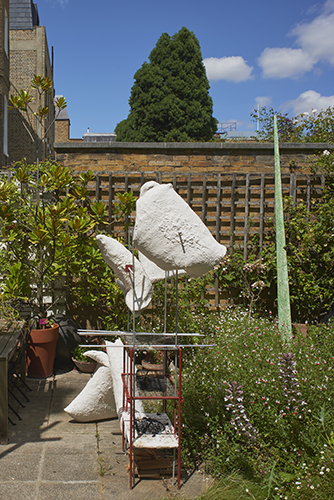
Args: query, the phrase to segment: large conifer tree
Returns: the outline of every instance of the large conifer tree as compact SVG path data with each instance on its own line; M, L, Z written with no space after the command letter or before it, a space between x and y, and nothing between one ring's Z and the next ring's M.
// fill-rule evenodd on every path
M139 70L133 75L135 80L129 101L130 111L128 118L119 123L116 128L117 141L141 142L147 141L166 142L175 141L182 142L195 140L200 141L211 140L217 128L217 121L212 115L212 98L208 95L209 85L199 43L194 34L184 27L171 38L167 33L163 33L149 56L149 63L145 62Z

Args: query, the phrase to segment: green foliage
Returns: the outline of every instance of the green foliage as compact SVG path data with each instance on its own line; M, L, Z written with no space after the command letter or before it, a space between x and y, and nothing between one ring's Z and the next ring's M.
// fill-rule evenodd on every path
M93 349L90 347L85 347L77 345L73 350L72 353L73 358L79 361L86 362L95 362L93 359L85 355L86 352Z
M119 303L120 292L114 280L112 273L103 260L94 236L96 231L105 232L108 222L108 216L105 204L91 200L87 186L93 176L92 172L84 173L76 177L69 169L51 161L42 162L39 166L39 175L36 167L23 161L16 165L16 169L12 179L8 182L7 177L0 183L0 221L1 239L0 261L2 265L2 294L5 300L14 300L18 305L24 301L31 306L35 316L43 317L51 306L46 304L44 297L51 294L54 283L58 280L67 296L68 308L84 304L92 306L104 305L104 310L108 311L118 305L114 317L121 316L124 309Z
M231 248L221 264L217 268L219 283L222 292L227 294L229 299L248 308L248 313L250 317L254 309L258 312L268 310L272 311L276 309L275 305L276 293L275 287L276 269L276 260L275 247L272 241L272 231L270 227L267 234L265 245L261 251L259 245L258 236L256 235L249 240L247 244L247 257L245 261L243 248L235 246Z
M263 319L249 318L248 313L237 309L230 309L221 314L199 315L197 320L200 331L206 335L202 342L216 345L207 349L189 348L183 367L183 398L182 420L183 458L188 465L204 461L206 470L216 476L227 476L238 470L244 477L263 483L266 498L312 498L327 499L334 480L333 426L334 418L334 406L332 398L334 379L332 375L334 344L333 326L310 327L307 337L295 337L289 347L284 343L274 323Z
M15 323L18 318L18 314L16 310L12 305L10 301L6 301L1 298L0 301L0 325L1 323L0 335L2 334L6 334L8 329L9 328Z
M209 273L205 275L195 279L184 276L178 278L178 302L177 321L179 333L198 332L197 317L198 314L204 314L208 309L208 300L206 296L207 287L213 287L213 275ZM163 281L155 283L152 301L150 308L142 313L136 324L137 331L151 331L159 333L164 332L164 321L165 285ZM175 278L170 278L167 285L166 332L175 332L176 326L176 282Z
M212 117L212 100L208 93L209 85L202 59L200 45L194 34L184 27L171 38L167 33L163 33L149 56L149 63L145 62L134 76L135 80L129 101L130 111L128 118L119 123L116 127L117 141L139 142L143 141L172 142L200 141L212 139L217 127L217 120Z
M320 321L334 301L334 242L333 227L334 203L331 190L326 189L321 200L312 200L310 212L302 202L294 207L291 199L287 199L285 204L286 220L287 250L289 273L290 296L293 316L300 322L306 321L311 322Z
M256 131L256 138L260 141L268 142L273 142L273 116L277 115L278 135L280 142L298 142L333 143L334 135L334 107L329 107L325 110L309 114L305 113L289 119L288 114L283 114L265 106L258 110L254 110L251 114L252 121L260 123L260 131Z
M136 199L133 195L132 189L130 191L123 193L117 193L117 197L118 199L114 207L114 214L117 221L124 217L124 229L126 232L130 226L134 225L130 218L131 214L135 211L136 205Z
M212 486L208 488L206 492L199 496L197 500L247 500L245 499L254 500L266 500L267 496L260 485L253 482L245 480L241 475L236 472L225 477L225 476L214 482Z
M288 114L283 114L275 110L271 107L267 109L264 105L260 110L254 110L250 115L253 121L260 124L260 130L256 132L255 136L259 141L270 142L274 142L274 115L277 115L277 123L278 137L280 142L294 142L295 134L295 127L293 119L288 118ZM299 138L295 140L299 143Z
M11 95L9 99L10 105L11 108L24 113L29 126L28 127L24 120L22 122L32 141L36 144L37 162L40 158L40 147L51 127L54 123L61 110L65 109L67 107L67 103L64 97L59 97L55 100L54 105L56 112L54 116L50 115L51 109L47 106L42 106L44 94L51 94L53 89L53 81L48 76L44 77L40 75L35 74L31 81L30 87L34 89L37 93L37 111L33 112L29 105L35 100L30 90L19 89L18 95ZM50 119L48 126L42 133L39 131L39 127L37 127L37 137L32 132L33 128L33 117L35 117L40 125L41 125L46 118Z

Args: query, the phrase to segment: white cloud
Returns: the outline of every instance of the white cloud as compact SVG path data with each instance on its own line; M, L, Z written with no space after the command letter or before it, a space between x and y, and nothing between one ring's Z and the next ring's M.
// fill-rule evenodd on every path
M258 61L263 73L263 77L268 78L281 78L296 77L300 76L306 72L312 70L317 63L324 62L334 65L334 0L327 0L322 7L322 12L310 22L301 23L291 30L290 35L295 37L299 48L266 48L259 57Z
M66 8L65 7L69 2L69 0L46 0L47 2L55 5L59 4L62 8Z
M324 5L324 6L323 10L325 15L334 12L334 0L327 0Z
M297 43L301 46L303 51L316 61L326 61L334 66L334 2L330 2L332 5L332 11L327 11L316 18L312 22L301 24L294 28L291 34L297 37ZM329 9L329 2L327 2L328 6Z
M299 95L296 99L284 103L282 107L284 110L293 109L293 114L296 115L307 112L311 113L312 109L321 110L325 110L329 107L334 107L334 95L330 96L323 96L317 92L312 90L308 90Z
M308 54L301 49L283 48L266 48L262 53L258 60L263 72L263 76L266 78L279 78L296 77L312 69L314 61Z
M267 96L259 96L255 98L256 106L258 103L260 107L266 106L270 105L272 100L271 97Z
M206 58L203 62L206 68L207 74L209 80L223 80L236 82L236 83L245 81L253 78L252 73L253 67L249 66L245 60L240 56L232 56L230 57L216 58L214 57Z

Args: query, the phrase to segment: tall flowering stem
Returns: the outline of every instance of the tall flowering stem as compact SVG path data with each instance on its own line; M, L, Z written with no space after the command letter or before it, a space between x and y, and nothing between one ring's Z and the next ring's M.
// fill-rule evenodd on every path
M286 411L282 410L280 414L284 417L289 412L301 419L306 405L305 401L301 399L301 395L299 383L297 375L295 356L291 353L284 353L280 356L279 361L280 370L279 375L284 393L287 402Z
M227 386L224 400L226 409L232 412L232 418L230 422L232 426L236 431L237 435L242 436L252 443L253 443L258 436L258 432L256 430L251 424L247 417L243 403L243 396L242 385L238 385L236 381L227 384Z

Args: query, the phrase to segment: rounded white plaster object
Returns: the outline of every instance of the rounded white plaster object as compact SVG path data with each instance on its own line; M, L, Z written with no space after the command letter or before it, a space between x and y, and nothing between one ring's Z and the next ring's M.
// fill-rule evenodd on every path
M138 252L138 258L146 274L149 278L152 283L154 283L165 279L165 277L169 278L175 276L176 270L170 271L165 271L159 267L153 262L146 257L142 252ZM185 274L185 270L178 270L179 276ZM166 275L167 272L167 277Z
M96 239L104 260L114 272L121 282L120 286L125 296L125 300L128 307L133 312L138 313L146 308L149 304L152 298L153 293L153 289L151 281L145 273L140 263L136 257L133 257L132 253L122 244L115 239L104 235L97 235Z
M163 270L183 269L192 277L198 277L204 274L221 262L226 252L226 247L215 240L208 229L197 215L181 197L176 193L171 184L161 184L151 181L142 186L141 193L136 205L136 219L134 231L134 243L136 248Z
M64 410L67 413L75 420L79 422L89 422L117 417L116 407L114 398L112 378L110 369L108 356L106 353L92 350L93 351L87 351L85 355L97 361L98 365L93 375L84 388L78 395Z

